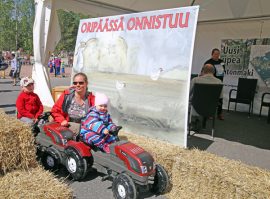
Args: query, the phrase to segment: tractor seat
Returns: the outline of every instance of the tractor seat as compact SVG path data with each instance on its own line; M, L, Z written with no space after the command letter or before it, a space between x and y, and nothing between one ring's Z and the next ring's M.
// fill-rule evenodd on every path
M93 144L90 144L86 142L83 138L80 133L75 136L75 141L80 142L78 141L82 142L87 145L90 146L91 149L95 151L95 152L101 150Z

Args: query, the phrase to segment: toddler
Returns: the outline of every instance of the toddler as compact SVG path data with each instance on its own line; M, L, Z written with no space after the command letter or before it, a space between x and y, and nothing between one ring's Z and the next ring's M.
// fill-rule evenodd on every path
M20 82L20 86L22 87L22 91L19 95L16 101L17 114L17 118L23 122L24 122L31 125L35 123L40 115L42 114L43 110L43 106L38 95L33 92L34 90L34 81L32 78L28 77L23 77Z
M112 135L109 134L109 130L116 128L116 125L113 123L109 113L108 112L107 107L109 100L107 96L105 94L101 93L96 93L95 98L95 106L91 107L88 112L85 118L82 120L80 133L83 138L87 143L92 144L96 146L101 150L107 153L110 153L109 144L114 142L116 141L116 137Z

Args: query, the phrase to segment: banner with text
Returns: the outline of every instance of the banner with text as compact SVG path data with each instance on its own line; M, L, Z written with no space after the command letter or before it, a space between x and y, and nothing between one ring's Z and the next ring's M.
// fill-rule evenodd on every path
M150 136L169 141L182 146L186 146L186 127L188 103L189 81L198 13L199 6L187 7L123 15L81 20L79 27L75 51L73 73L81 72L85 72L89 78L89 86L90 90L106 93L110 98L110 110L115 121L120 125L124 126L124 130Z

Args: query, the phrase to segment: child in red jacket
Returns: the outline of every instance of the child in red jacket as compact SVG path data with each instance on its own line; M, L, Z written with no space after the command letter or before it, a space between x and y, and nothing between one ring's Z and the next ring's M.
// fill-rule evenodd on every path
M24 122L31 125L35 122L37 121L38 116L42 114L43 110L43 106L38 95L33 92L34 90L34 80L29 77L25 77L21 79L20 84L22 88L22 92L19 95L16 101L17 114L17 118L23 122Z

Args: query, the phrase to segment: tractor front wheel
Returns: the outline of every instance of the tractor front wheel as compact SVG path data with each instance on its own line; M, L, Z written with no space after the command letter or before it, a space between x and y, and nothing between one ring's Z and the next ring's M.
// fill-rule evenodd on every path
M115 198L118 199L136 199L137 197L137 193L136 186L132 179L127 174L121 173L123 174L120 174L114 178L112 186L112 190Z
M84 178L86 176L87 172L87 162L85 158L81 157L79 153L73 148L68 148L65 150L66 156L67 154L66 163L66 167L68 171L71 175L74 180L80 180Z
M159 194L163 194L167 189L169 185L169 177L166 171L161 165L157 164L156 167L156 172L154 180L154 184L153 184L151 189L152 193L159 195Z

